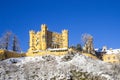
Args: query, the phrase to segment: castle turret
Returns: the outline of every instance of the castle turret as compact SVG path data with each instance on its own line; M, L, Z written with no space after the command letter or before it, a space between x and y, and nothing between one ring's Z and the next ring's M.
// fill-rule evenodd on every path
M63 44L63 48L68 48L68 30L63 30L62 33L62 39L63 41L62 40Z
M47 48L47 26L44 24L42 24L41 27L41 35L42 39L41 37L42 41L41 39L42 46L42 50L46 50Z
M30 31L29 32L30 39L29 44L29 48L30 46L29 50L35 50L34 44L35 46L34 41L35 32L32 30Z

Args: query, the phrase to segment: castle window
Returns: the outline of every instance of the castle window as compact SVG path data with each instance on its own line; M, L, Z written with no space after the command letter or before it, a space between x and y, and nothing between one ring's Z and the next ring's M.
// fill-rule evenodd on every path
M110 60L110 57L108 57L108 60Z
M115 56L113 56L113 59L115 59Z

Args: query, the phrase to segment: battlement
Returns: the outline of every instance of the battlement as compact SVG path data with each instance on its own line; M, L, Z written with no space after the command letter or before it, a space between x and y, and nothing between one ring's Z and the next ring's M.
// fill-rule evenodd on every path
M31 34L35 34L35 31L34 30L30 30L29 33Z
M41 26L41 30L42 30L46 29L47 31L47 25L46 24L42 24Z
M62 29L62 33L68 33L68 30L64 29L63 31Z

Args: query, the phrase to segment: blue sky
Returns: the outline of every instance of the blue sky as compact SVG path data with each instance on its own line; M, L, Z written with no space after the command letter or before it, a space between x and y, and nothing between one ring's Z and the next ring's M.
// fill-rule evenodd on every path
M81 36L83 33L87 33L91 34L94 38L94 45L96 48L100 48L104 45L106 45L110 48L120 48L120 1L118 0L0 0L0 35L4 33L6 31L11 31L17 35L19 39L21 47L23 51L27 51L28 47L29 35L29 30L33 30L38 31L40 30L40 25L43 24L47 24L48 27L50 31L62 32L60 31L63 29L68 29L69 31L69 45L74 45L78 43L81 43Z

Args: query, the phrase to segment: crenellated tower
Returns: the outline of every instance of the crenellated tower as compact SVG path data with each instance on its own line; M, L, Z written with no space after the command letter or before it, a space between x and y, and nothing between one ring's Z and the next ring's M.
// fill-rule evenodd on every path
M68 30L63 30L62 33L62 38L63 48L68 48Z
M42 47L42 50L46 50L47 48L47 26L44 24L42 24L41 27L41 41L42 45L41 43Z
M35 46L34 48L35 44L35 41L34 43L35 39L35 33L32 29L31 31L29 31L30 40L29 41L29 46L30 48L29 49L30 51L35 50Z

